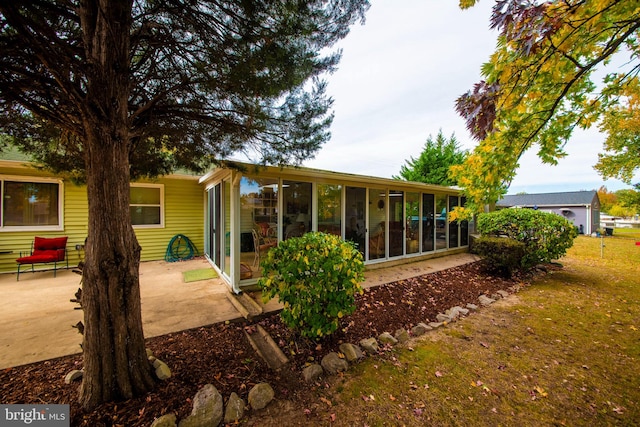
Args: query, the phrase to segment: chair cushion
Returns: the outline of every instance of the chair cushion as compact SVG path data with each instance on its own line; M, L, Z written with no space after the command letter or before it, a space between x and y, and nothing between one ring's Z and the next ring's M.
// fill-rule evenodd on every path
M46 251L39 251L38 253L34 253L34 255L23 257L16 259L17 263L22 264L46 263L50 262L59 261L59 255L57 250L50 250Z
M65 249L68 237L68 236L59 237L53 238L45 238L36 236L34 240L34 253L37 251L44 251L48 250Z

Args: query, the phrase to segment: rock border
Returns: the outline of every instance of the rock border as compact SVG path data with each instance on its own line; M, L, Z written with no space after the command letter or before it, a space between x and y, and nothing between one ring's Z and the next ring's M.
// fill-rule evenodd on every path
M362 339L358 344L342 343L339 347L339 352L330 352L323 357L320 363L311 363L304 367L301 373L303 381L308 383L316 381L324 375L336 375L349 369L350 365L361 362L365 357L380 354L395 347L408 346L414 339L467 316L471 313L521 290L522 285L514 285L507 290L500 290L489 296L483 294L478 297L478 305L470 302L464 307L455 306L436 316L436 322L418 322L408 331L402 327L394 332L384 332L378 336ZM234 391L228 398L225 405L222 397L213 384L207 384L200 389L193 398L193 406L191 414L178 422L176 414L168 413L155 419L150 427L203 427L237 423L243 418L248 407L257 410L262 409L269 405L275 397L274 389L267 383L258 383L250 390L248 396L248 405ZM170 378L171 372L166 364L155 357L151 351L147 349L148 361L153 365L157 377L162 380ZM69 383L81 379L83 372L75 369L66 375L65 382Z

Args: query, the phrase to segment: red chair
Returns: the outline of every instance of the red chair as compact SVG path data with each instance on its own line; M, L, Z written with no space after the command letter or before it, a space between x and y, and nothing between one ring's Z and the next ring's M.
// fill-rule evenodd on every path
M66 255L66 247L68 236L64 236L62 237L51 238L35 237L35 238L32 244L32 249L30 255L18 258L17 260L18 266L17 280L19 280L21 265L27 264L31 264L31 269L34 273L34 264L39 264L54 263L54 277L56 276L57 264L58 263L66 260L66 266L68 270L68 259Z

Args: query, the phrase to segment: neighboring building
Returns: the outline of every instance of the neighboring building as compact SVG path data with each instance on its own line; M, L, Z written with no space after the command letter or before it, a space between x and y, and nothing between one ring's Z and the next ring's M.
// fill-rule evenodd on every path
M466 202L457 189L441 186L302 168L259 167L245 163L238 169L216 169L202 177L175 174L155 180L131 183L131 209L134 228L142 249L141 260L163 260L170 239L177 234L187 235L208 259L234 292L255 285L260 273L259 262L269 248L286 239L310 231L321 231L334 234L355 242L369 268L468 251L468 222L447 222L447 213ZM34 236L49 237L67 235L70 264L75 265L84 254L75 247L83 244L87 234L87 205L86 188L38 170L20 160L0 160L0 272L15 272L18 253L28 251Z
M551 212L563 216L574 224L579 230L580 234L590 234L594 232L599 228L600 222L600 203L596 190L584 191L550 193L508 195L496 203L496 208L509 208L514 207L535 209L547 212Z

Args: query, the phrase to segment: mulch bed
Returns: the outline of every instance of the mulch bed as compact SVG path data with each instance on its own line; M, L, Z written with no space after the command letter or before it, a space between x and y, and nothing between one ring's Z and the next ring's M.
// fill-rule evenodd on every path
M343 318L341 330L318 343L302 339L283 325L278 315L272 315L255 322L216 324L148 339L147 347L171 368L172 376L169 380L159 383L154 392L140 398L103 404L90 413L84 413L76 402L79 382L66 385L63 378L70 370L82 368L82 356L70 356L7 369L0 372L0 387L1 403L71 404L72 426L149 426L157 416L173 412L181 419L191 412L191 400L201 386L212 383L226 400L233 391L246 401L248 392L257 383L266 382L272 385L278 398L294 401L303 401L307 398L309 386L303 383L301 372L305 364L311 361L320 362L321 358L344 342L358 343L362 338L375 337L384 331L393 333L400 328L408 329L420 322L435 321L436 315L454 306L464 306L468 303L476 303L479 295L493 293L501 289L505 290L522 280L518 278L508 280L486 274L478 262L466 265L410 279L398 281L367 290L356 300L357 308L354 314ZM267 330L289 358L291 363L278 372L271 371L256 354L245 337L245 331L252 332L254 323L259 323Z

